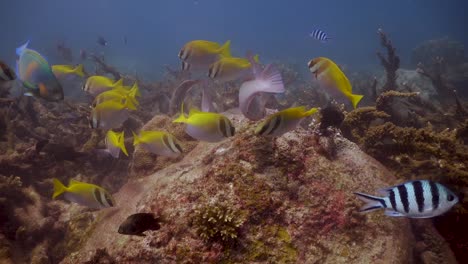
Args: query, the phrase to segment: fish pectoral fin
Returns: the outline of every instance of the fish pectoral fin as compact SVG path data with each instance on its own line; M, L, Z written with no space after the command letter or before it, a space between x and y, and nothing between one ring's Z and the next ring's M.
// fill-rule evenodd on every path
M391 210L385 210L385 214L386 216L397 217L403 217L404 215L398 212Z

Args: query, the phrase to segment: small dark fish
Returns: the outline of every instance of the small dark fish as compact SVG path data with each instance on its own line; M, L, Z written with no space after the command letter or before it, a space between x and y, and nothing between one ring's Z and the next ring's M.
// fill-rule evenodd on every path
M137 213L132 215L131 215L119 226L118 233L126 235L131 235L146 236L142 233L148 230L160 230L160 221L159 217L155 217L152 213Z
M319 29L315 29L310 33L310 37L312 37L325 43L326 42L330 39L331 39L325 32Z
M99 36L97 40L97 43L102 46L107 46L108 44L108 42L101 36Z
M86 50L82 49L80 49L80 59L82 60L86 60L87 58L87 54Z
M126 46L127 44L128 40L127 42L127 37L125 36L123 37L124 43Z
M8 65L1 61L0 62L0 81L10 81L16 79L16 75L14 71Z

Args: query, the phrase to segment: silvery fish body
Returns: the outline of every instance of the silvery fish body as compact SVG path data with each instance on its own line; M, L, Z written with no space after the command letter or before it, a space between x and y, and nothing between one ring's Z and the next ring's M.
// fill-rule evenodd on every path
M399 217L403 216L411 218L431 218L443 214L452 208L459 200L455 194L447 188L441 184L427 180L417 180L381 190L386 196L382 197L378 197L360 193L355 193L359 198L367 203L361 208L360 212L367 212L379 209L384 208L387 216Z

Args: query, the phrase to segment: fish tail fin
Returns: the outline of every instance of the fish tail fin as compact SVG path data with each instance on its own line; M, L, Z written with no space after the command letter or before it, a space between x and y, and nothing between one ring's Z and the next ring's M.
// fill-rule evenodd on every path
M123 85L123 78L120 79L113 84L113 87L118 87Z
M133 138L134 138L133 145L135 146L140 144L141 142L139 136L133 131L132 130Z
M268 64L262 72L260 78L264 81L265 81L267 85L265 85L261 91L262 92L278 93L282 93L285 92L284 84L283 83L281 74L277 67L272 64Z
M253 60L257 63L259 63L259 56L257 53L254 57L253 55Z
M16 49L16 53L19 57L22 54L29 44L29 39L26 43L21 46L17 48Z
M220 54L225 57L231 57L230 49L230 45L231 41L229 40L227 41L221 46L220 50Z
M311 108L311 109L305 112L304 113L304 117L310 116L311 115L317 112L318 110L318 108Z
M127 94L125 97L124 108L126 108L132 110L137 110L137 108L135 104L135 102L136 100L129 95Z
M125 100L125 105L128 109L133 110L137 110L137 107L138 103L135 98L129 95L126 95Z
M54 192L52 198L54 199L58 196L65 192L67 189L58 179L54 178L53 179Z
M138 82L136 80L135 82L130 90L130 93L133 98L137 97L135 96L141 97L141 94L139 90Z
M174 121L173 119L173 123L186 123L187 119L186 115L185 117L184 108L184 103L182 103L181 108L181 112L179 116Z
M83 64L79 64L75 69L75 71L74 69L75 74L79 75L80 77L84 77L84 75Z
M118 146L125 155L128 156L128 153L125 146L125 142L124 131L122 131L119 136L118 145Z
M363 97L363 95L350 94L349 98L352 104L354 109L356 109L357 106L360 101Z
M362 193L356 192L354 194L358 196L358 198L364 202L366 202L366 204L360 208L359 212L368 212L380 209L380 208L384 208L385 200L380 197L373 196Z

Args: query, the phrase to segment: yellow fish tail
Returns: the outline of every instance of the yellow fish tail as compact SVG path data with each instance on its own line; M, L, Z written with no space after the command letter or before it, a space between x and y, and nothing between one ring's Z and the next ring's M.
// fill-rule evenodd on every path
M123 85L123 78L120 79L113 84L113 87L119 87Z
M354 109L356 109L357 105L363 97L363 95L360 95L353 94L349 95L349 98L352 104Z
M53 177L54 192L52 198L54 199L58 196L65 192L67 189L58 179L54 178Z
M118 143L117 147L119 147L123 153L127 156L128 156L128 153L125 146L125 142L124 131L122 131L119 135Z
M304 117L307 117L317 112L318 110L318 108L311 108L311 109L305 112L304 113Z
M137 96L140 97L141 95L140 91L139 90L138 84L136 81L130 90L129 94L134 98Z
M184 110L184 106L183 102L181 108L181 112L179 116L179 117L174 120L173 119L173 123L186 123L188 119L187 118L185 115Z
M227 41L221 46L220 50L220 54L225 57L231 57L230 49L230 45L231 41L229 40Z
M135 146L141 144L140 138L139 137L136 133L132 131L133 136L134 140L133 145Z
M83 64L78 65L74 70L74 73L79 76L81 77L85 77L84 76Z
M255 62L259 63L259 56L257 53L253 58Z

